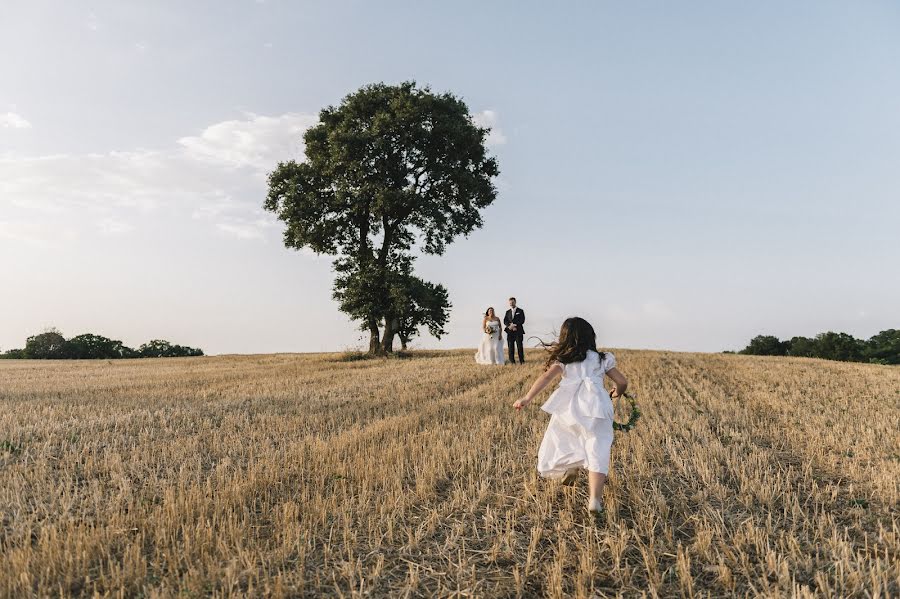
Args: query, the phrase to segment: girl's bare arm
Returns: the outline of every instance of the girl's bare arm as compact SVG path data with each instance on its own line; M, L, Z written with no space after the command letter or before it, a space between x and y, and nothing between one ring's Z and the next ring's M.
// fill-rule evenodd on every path
M563 367L559 364L554 364L534 382L531 388L525 396L514 403L513 406L517 410L528 405L538 394L545 389L548 384L556 377L563 373Z
M605 373L614 383L614 388L610 391L610 395L613 399L624 394L628 386L628 382L625 376L620 373L616 368L612 368Z

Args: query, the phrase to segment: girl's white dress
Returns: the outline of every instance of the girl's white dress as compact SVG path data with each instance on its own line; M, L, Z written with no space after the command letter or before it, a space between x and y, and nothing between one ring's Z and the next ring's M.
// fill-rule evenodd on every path
M501 333L501 323L498 321L488 321L487 325L491 330L490 334L483 332L480 345L475 355L475 361L479 364L490 364L503 365L505 362L502 344Z
M607 474L609 469L610 451L613 439L613 403L602 382L605 373L616 366L615 356L605 351L602 361L598 352L589 351L584 361L563 365L564 373L559 386L541 408L552 415L538 453L538 471L541 476L549 478L561 478L569 469L584 467L590 471Z

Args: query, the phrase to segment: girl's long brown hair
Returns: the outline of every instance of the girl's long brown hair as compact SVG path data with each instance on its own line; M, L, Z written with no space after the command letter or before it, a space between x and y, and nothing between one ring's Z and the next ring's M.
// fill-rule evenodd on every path
M540 342L549 352L546 363L547 368L556 362L567 364L586 360L588 350L596 351L600 356L601 362L605 354L596 348L596 335L592 326L585 319L578 317L570 317L565 320L560 328L558 341L548 344Z

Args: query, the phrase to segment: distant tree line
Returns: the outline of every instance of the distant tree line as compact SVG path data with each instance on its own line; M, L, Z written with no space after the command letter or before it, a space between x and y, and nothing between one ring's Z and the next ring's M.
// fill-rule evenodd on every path
M879 332L867 340L860 340L846 333L826 332L812 338L797 336L783 341L772 335L760 335L753 338L747 347L740 351L741 354L810 357L844 361L866 362L884 364L900 364L900 330L890 329Z
M11 349L0 354L0 358L13 359L109 359L144 358L204 356L202 349L173 344L164 340L153 340L135 349L126 346L120 341L89 333L83 334L67 339L57 329L51 329L42 333L28 337L25 347L21 349Z

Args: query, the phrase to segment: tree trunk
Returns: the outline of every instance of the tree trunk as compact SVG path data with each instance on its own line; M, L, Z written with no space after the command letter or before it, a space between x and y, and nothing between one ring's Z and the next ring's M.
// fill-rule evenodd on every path
M382 349L379 337L379 331L376 319L370 317L369 320L370 340L369 353L374 355L381 354Z
M393 234L393 227L391 227L386 215L382 219L384 234L381 247L379 251L376 263L382 284L386 284L388 255L391 245ZM393 352L393 339L399 327L399 323L396 318L386 315L384 317L384 333L382 339L381 353L386 354Z
M385 353L393 353L393 340L399 328L399 322L398 318L386 316L385 319L385 328L382 340L382 351Z
M399 336L401 343L401 351L405 351L407 349L407 345L409 340L407 336L405 335L400 334Z

